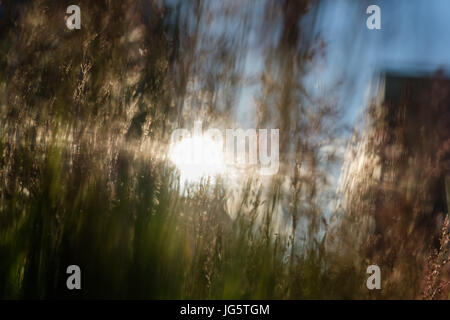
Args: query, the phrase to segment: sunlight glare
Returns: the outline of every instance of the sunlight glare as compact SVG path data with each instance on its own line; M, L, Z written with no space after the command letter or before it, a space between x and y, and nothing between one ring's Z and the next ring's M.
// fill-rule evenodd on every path
M169 153L169 158L177 167L180 173L180 180L183 184L185 181L193 183L198 182L204 177L209 177L213 178L218 175L223 174L225 170L225 166L223 146L209 137L199 136L193 136L195 137L185 138L175 144L171 145Z

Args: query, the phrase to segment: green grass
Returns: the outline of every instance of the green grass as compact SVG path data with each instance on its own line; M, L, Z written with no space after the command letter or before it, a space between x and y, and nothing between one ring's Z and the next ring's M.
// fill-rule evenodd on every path
M306 247L298 246L295 257L291 259L287 235L274 229L272 220L275 213L272 206L263 206L260 192L251 181L242 188L240 205L236 212L227 212L225 201L226 188L219 183L212 185L205 181L196 186L191 186L188 193L180 192L177 174L173 167L163 162L154 164L143 158L135 158L128 152L120 152L112 177L108 177L107 170L95 170L94 159L82 154L89 151L82 151L69 169L66 162L70 155L64 148L50 146L43 158L38 156L42 150L33 153L25 148L17 148L20 156L14 166L18 177L33 172L29 186L17 186L12 193L5 193L1 201L0 264L1 298L60 298L227 299L334 298L343 290L351 297L355 288L339 288L348 284L348 279L334 279L323 242ZM68 291L65 284L67 265L78 264L82 271L82 291ZM352 284L361 288L363 282Z

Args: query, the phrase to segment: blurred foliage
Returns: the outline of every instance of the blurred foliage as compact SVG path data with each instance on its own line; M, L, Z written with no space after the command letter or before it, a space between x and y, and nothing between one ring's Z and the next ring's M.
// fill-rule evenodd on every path
M313 30L318 2L303 0L233 1L81 0L77 3L82 9L82 30L70 32L63 22L68 1L35 0L31 1L3 1L4 14L0 26L0 181L0 298L21 298L216 299L323 299L414 298L418 296L420 272L415 265L411 265L411 280L384 277L382 282L399 289L369 292L365 285L368 252L358 238L365 229L359 224L336 224L325 208L332 199L328 191L330 166L336 163L335 149L326 148L335 143L340 129L337 124L339 113L335 105L311 99L302 82L313 62L324 54L324 45ZM248 80L243 73L254 9L262 11L254 41L260 42L265 52L264 70L257 80L260 89L256 97L258 127L280 127L281 170L279 174L264 183L250 175L235 197L235 206L229 206L230 190L222 180L212 182L206 179L182 191L177 170L165 159L170 131L177 127L187 127L199 117L209 124L232 125L240 90ZM82 291L69 291L66 287L66 267L72 264L80 265L82 272Z

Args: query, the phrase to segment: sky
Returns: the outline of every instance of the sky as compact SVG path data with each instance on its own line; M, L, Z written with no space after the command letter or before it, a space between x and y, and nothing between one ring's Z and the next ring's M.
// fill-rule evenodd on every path
M450 0L323 0L315 32L321 35L326 44L325 58L317 64L313 71L305 80L307 85L318 94L332 90L339 84L337 96L332 96L343 111L343 123L351 126L357 125L371 92L372 84L378 72L389 70L403 71L409 74L416 72L432 73L441 68L450 73ZM244 126L250 127L254 126L254 98L258 93L258 86L243 88L238 109L238 118ZM250 45L244 69L248 75L260 72L264 66L264 57L257 47ZM381 10L381 30L369 30L366 26L366 21L369 16L365 11L369 5L378 5ZM260 17L262 5L257 5L253 16L256 21Z
M350 124L354 124L366 103L368 89L377 72L388 70L396 70L410 73L419 72L432 73L441 68L448 72L450 71L450 0L376 0L361 1L347 0L326 0L318 28L327 45L326 65L322 70L317 72L317 79L327 85L342 81L343 85L340 98L340 103L345 111L345 120ZM366 21L369 16L366 12L367 6L377 4L381 10L381 30L369 30L366 26Z

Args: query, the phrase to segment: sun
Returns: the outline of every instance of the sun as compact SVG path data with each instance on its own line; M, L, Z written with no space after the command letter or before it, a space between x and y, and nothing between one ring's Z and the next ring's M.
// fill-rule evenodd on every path
M192 136L194 137L185 138L171 145L169 151L169 160L176 165L180 173L180 181L184 184L185 182L192 183L200 182L202 178L210 177L214 179L215 177L224 173L226 167L223 149L223 145L219 143L211 138L203 136Z

